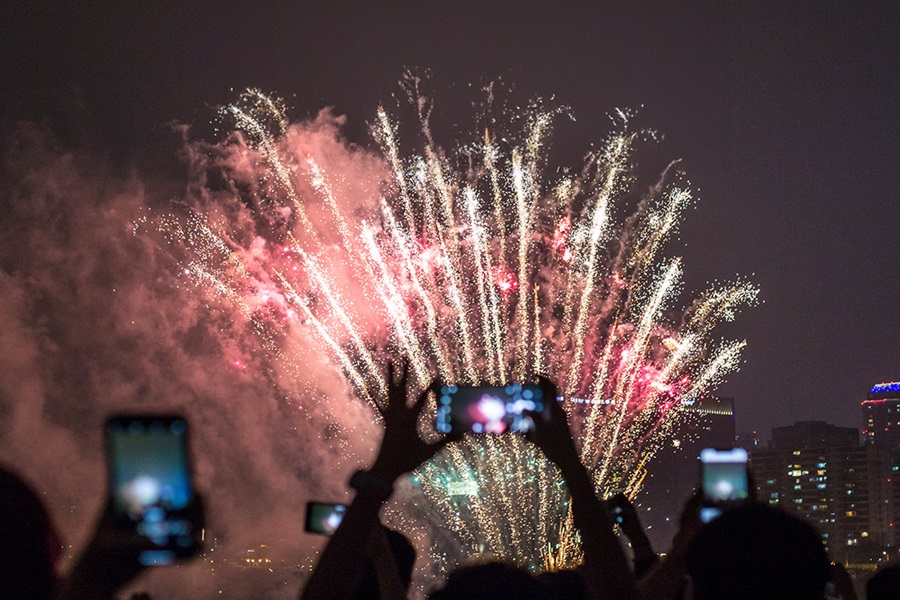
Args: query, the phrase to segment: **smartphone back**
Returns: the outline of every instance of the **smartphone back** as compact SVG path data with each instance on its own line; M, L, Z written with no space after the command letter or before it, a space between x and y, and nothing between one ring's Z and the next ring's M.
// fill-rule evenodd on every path
M125 534L138 534L156 546L156 551L148 551L141 560L147 564L166 564L182 557L193 556L199 549L196 516L188 446L188 424L183 418L176 416L115 416L107 421L105 431L108 466L108 485L117 528Z

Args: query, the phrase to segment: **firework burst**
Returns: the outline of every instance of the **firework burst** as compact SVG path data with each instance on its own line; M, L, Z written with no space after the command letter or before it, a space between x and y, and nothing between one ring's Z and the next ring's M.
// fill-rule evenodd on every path
M624 113L618 129L577 175L543 180L543 143L554 111L531 110L519 135L487 129L456 154L449 155L434 143L429 127L430 103L412 93L422 139L420 151L405 155L398 140L398 124L380 107L371 128L386 176L368 183L366 207L347 210L345 173L329 171L314 153L298 151L281 103L254 89L223 111L234 121L236 133L209 151L223 154L227 184L214 193L204 186L205 212L164 224L188 251L183 273L243 314L289 373L301 369L298 341L312 336L321 342L356 394L377 409L384 395L383 366L387 356L404 356L420 383L436 378L462 384L521 382L544 372L558 383L585 462L601 495L620 488L633 497L640 488L647 463L662 446L672 426L688 416L683 401L707 394L737 365L744 342L710 342L712 328L757 298L757 288L743 281L712 287L681 311L673 307L680 289L682 261L662 254L692 196L673 165L640 199L624 222L614 219L635 187L628 159L640 134L629 131ZM433 519L452 531L462 556L485 551L536 569L571 564L579 560L578 536L572 525L565 486L540 452L515 436L471 436L422 467L413 479L423 492ZM240 199L241 211L219 212L216 198ZM238 186L232 173L243 170L259 175Z

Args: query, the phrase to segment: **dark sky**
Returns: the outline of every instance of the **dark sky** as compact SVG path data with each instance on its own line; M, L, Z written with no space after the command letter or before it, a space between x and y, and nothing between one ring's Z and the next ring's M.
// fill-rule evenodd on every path
M4 133L20 120L45 121L65 144L94 149L118 164L150 173L176 168L174 137L165 125L173 119L205 127L216 106L232 100L236 91L252 85L285 96L299 118L330 104L349 117L348 136L365 144L365 126L380 100L391 96L406 65L432 69L438 108L436 124L469 123L472 84L499 77L514 86L517 99L554 96L571 107L578 121L560 127L553 149L565 160L578 160L591 142L603 139L611 126L606 114L618 107L641 108L637 122L665 134L658 153L680 159L699 197L672 252L684 253L687 289L702 289L707 281L749 274L762 288L763 305L743 313L725 334L749 340L744 366L719 392L736 398L739 429L779 426L801 419L820 419L847 426L861 426L858 403L874 383L900 379L900 213L897 202L900 191L900 4L893 2L580 2L305 2L5 2L0 21L0 102Z

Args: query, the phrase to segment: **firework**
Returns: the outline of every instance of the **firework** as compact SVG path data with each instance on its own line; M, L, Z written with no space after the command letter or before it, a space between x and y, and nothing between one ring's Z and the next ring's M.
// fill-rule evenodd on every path
M397 124L381 107L371 128L386 176L370 182L368 207L348 209L342 197L345 173L328 171L316 155L296 151L281 103L253 89L226 110L239 132L215 148L229 157L227 171L249 163L259 180L217 193L240 203L234 214L209 213L216 200L209 191L206 213L166 224L189 251L183 273L240 311L289 373L301 363L292 346L311 335L320 341L355 392L377 410L384 395L383 366L387 356L404 356L421 385L433 379L462 384L500 384L546 373L559 384L585 462L601 495L620 488L633 497L640 488L647 463L662 446L671 427L685 417L683 401L707 394L737 365L743 342L710 342L712 328L756 298L757 288L744 281L711 287L682 311L672 306L680 289L681 261L662 254L692 196L673 165L638 201L624 222L614 219L634 190L629 158L640 133L630 132L625 119L578 175L543 180L543 142L554 111L531 110L519 135L487 129L455 155L435 145L429 127L430 103L414 94L422 141L418 152L402 153ZM428 501L430 517L452 531L461 556L485 551L533 568L571 565L579 559L578 538L568 510L568 495L556 471L533 446L516 437L472 436L422 467L412 479ZM247 219L266 234L248 235Z

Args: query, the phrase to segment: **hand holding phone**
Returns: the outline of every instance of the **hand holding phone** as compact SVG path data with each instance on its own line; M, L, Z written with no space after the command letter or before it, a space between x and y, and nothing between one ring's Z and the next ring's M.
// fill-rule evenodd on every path
M306 504L305 529L306 532L326 535L332 535L339 526L346 511L346 505L334 503L311 502Z
M148 548L139 553L138 560L143 565L169 564L178 559L194 556L200 549L199 537L201 528L192 481L188 450L188 425L183 418L175 416L117 416L108 420L105 429L108 464L109 491L116 529L127 535L136 535L148 542Z
M720 515L724 509L747 501L749 497L748 454L746 450L742 448L719 450L711 448L702 449L700 454L701 474L701 487L703 498L700 514L702 522L708 522Z

